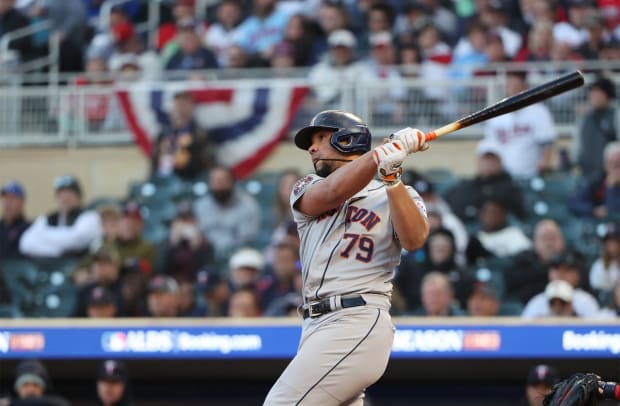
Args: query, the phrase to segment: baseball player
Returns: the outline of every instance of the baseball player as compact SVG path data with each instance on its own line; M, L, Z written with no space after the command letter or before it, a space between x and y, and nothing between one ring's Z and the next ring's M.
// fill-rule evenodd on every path
M301 240L300 251L303 282L303 326L298 352L267 395L264 405L363 405L364 389L379 379L386 369L395 331L389 312L394 270L400 260L401 248L412 250L423 246L429 230L424 203L416 191L400 182L401 164L408 154L428 149L424 133L413 128L405 128L392 135L385 143L371 150L371 134L365 123L358 117L347 112L328 110L315 115L308 127L301 129L295 136L296 145L309 153L316 172L301 179L296 183L291 194L290 202ZM380 180L373 179L378 171Z

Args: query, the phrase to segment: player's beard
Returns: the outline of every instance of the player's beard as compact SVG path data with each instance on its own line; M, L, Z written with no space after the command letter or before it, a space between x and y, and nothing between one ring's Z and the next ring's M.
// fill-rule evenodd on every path
M334 164L325 160L319 160L315 165L315 171L317 175L322 177L325 178L332 173L335 169L333 165L335 165Z

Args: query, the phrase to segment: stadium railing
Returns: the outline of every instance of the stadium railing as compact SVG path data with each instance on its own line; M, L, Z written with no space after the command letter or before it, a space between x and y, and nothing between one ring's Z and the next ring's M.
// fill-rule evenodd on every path
M0 93L0 146L18 147L36 145L75 146L126 144L132 143L133 139L126 127L117 100L117 92L122 89L136 94L168 89L172 86L182 86L188 84L180 81L167 81L163 80L155 82L118 83L102 86L69 84L62 86L5 86ZM377 107L386 100L392 85L378 81L357 83L339 83L341 96L337 101L327 104L319 102L310 91L292 126L306 122L316 111L326 108L336 108L355 111L366 119L375 134L385 134L409 125L414 125L429 130L448 123L503 98L506 78L503 73L515 65L505 65L494 77L476 77L465 80L447 79L429 80L416 77L402 79L404 97L396 101L388 100L399 108L399 113L387 114ZM273 77L274 71L243 71L249 75L244 79L232 79L241 72L223 74L218 71L204 72L205 81L196 81L194 86L239 88L244 87L270 87L290 84L312 87L307 78L307 68L285 77ZM553 98L545 102L552 111L560 136L571 137L577 129L577 124L587 104L585 87ZM97 97L109 98L112 117L107 116L105 122L96 122L89 118L89 100ZM478 125L461 130L450 137L478 138L482 135L482 127ZM530 86L558 77L558 72L530 75ZM20 75L20 84L28 80L28 76ZM590 80L593 73L588 73L586 79Z

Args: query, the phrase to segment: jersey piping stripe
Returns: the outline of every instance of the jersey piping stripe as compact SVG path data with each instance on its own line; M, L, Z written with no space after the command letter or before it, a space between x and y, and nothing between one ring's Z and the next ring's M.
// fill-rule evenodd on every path
M334 253L336 249L339 245L342 240L341 238L333 248L329 256L329 258L325 266L321 279L321 281L315 292L315 297L318 301L320 299L319 292L323 285L328 268ZM325 240L330 233L333 228L338 220L342 211L342 208L334 218L329 228L325 233L322 243L324 243ZM345 209L346 214L346 205L341 206Z
M381 309L377 309L377 315L375 320L372 325L368 331L354 347L346 354L316 382L311 386L308 390L295 404L296 406L300 404L304 399L316 386L320 384L320 382L336 368L364 342L376 326L381 313Z

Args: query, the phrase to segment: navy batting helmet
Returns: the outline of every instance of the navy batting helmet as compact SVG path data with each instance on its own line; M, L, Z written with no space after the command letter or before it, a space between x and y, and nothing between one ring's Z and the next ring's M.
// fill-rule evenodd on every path
M306 150L312 145L312 136L316 131L325 129L334 131L330 140L330 144L337 150L344 153L366 152L370 150L371 144L371 134L366 124L358 117L351 113L335 110L327 110L319 113L311 120L310 125L298 131L295 137L295 144L300 148Z

